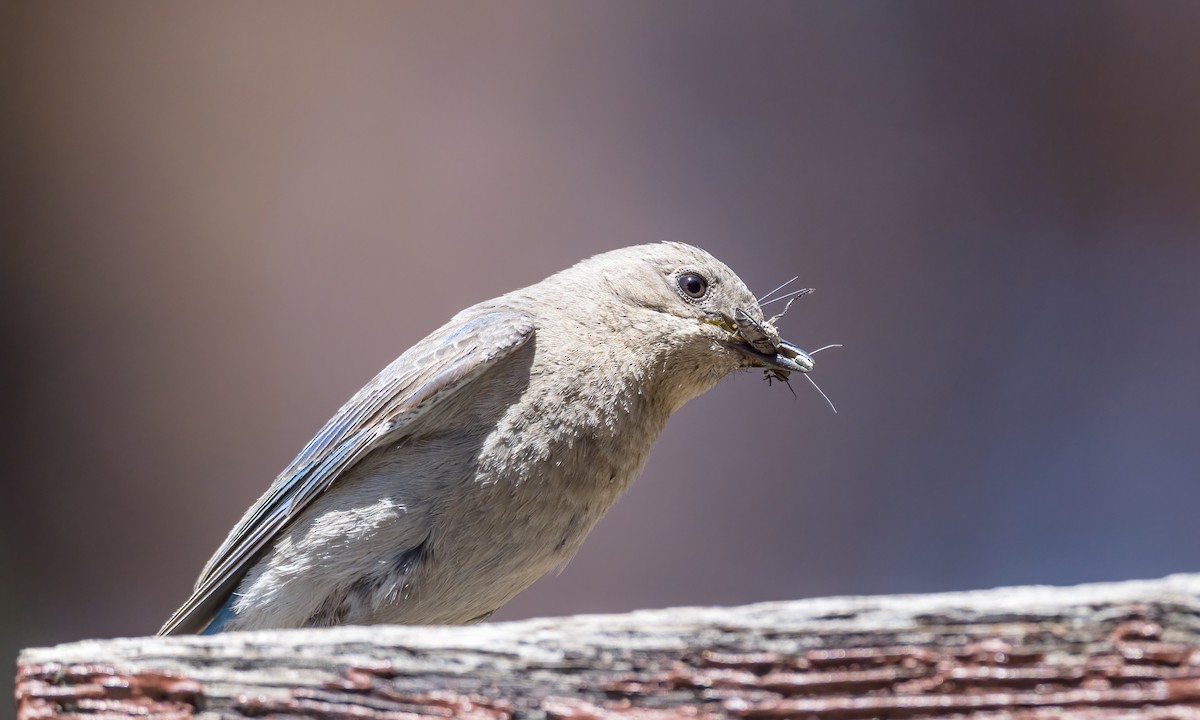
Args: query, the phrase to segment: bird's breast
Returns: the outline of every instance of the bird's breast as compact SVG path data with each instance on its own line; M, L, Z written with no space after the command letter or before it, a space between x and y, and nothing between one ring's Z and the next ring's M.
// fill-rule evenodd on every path
M666 418L640 399L576 392L567 384L547 390L532 383L531 390L540 393L513 405L489 432L479 449L472 476L454 488L448 502L457 512L444 515L434 551L448 561L469 564L458 572L492 584L501 595L513 595L547 572L563 565L574 555L589 532L638 475Z

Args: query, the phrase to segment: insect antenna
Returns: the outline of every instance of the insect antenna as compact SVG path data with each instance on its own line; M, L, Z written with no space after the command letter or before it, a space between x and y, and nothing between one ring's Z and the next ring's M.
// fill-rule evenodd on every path
M798 279L798 275L780 285L776 288L767 293L760 298L759 297L759 302L765 301L777 292Z
M776 298L759 303L760 308L770 304L791 298L793 298L812 293L815 288L804 288L802 289L783 294Z
M834 348L840 348L845 346L841 344L830 344L814 350L808 351L808 355L813 355L827 349Z
M807 373L803 375L825 400L829 405L835 414L838 412L835 406L829 398L821 389Z

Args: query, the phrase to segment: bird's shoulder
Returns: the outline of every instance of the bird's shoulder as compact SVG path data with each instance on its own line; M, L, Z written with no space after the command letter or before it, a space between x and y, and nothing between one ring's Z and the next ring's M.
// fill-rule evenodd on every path
M238 523L202 571L192 595L159 632L163 634L201 629L261 552L300 513L366 455L385 444L419 430L422 417L534 338L537 323L531 315L516 308L485 304L466 310L410 348L371 380L342 407L292 461Z

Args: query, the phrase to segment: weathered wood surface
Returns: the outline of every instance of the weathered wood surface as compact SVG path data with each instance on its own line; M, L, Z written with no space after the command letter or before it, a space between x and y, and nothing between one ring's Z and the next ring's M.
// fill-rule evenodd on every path
M509 718L888 718L1200 718L1200 574L1159 580L1062 588L1027 587L942 595L842 598L762 604L735 608L692 608L457 627L384 627L248 633L186 638L136 638L82 642L23 651L18 661L17 702L22 719L93 715L179 717L207 714L231 717L390 718L409 720L426 717Z

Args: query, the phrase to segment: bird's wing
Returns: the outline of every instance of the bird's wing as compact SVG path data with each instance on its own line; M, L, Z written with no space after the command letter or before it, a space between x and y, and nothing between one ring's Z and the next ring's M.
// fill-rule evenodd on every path
M202 631L247 571L260 551L293 519L356 462L380 446L412 432L416 419L527 342L535 332L532 318L514 310L495 310L462 322L450 324L431 334L394 361L345 404L290 464L249 511L204 568L191 596L159 631L159 635Z

